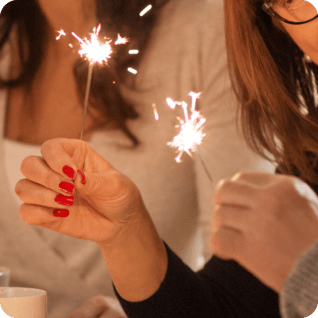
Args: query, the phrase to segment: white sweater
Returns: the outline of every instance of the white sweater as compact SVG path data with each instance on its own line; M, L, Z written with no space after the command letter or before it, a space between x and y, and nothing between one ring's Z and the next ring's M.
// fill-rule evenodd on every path
M139 92L123 90L126 97L134 101L137 110L141 116L137 121L130 121L129 126L132 131L141 141L141 147L133 150L124 146L131 144L121 132L96 132L90 142L93 148L116 168L131 178L140 189L147 207L161 236L178 255L194 269L198 268L204 247L206 257L210 256L207 242L209 234L212 209L213 191L216 184L221 178L229 178L239 170L252 170L274 171L272 165L254 155L248 150L243 138L236 128L235 123L236 100L232 91L227 71L224 32L223 5L221 0L171 0L164 10L137 76L137 85ZM7 93L4 89L0 93L0 175L0 231L1 235L0 254L0 264L11 269L11 285L32 287L47 290L49 318L65 318L89 298L99 294L106 295L113 295L111 280L98 247L95 243L74 239L39 227L26 225L18 216L18 205L8 181L8 172L5 168L3 134ZM206 136L199 151L213 178L213 184L209 180L198 157L193 158L183 155L181 163L175 163L176 152L166 145L178 131L175 127L177 123L176 114L180 115L179 110L170 110L165 103L165 97L190 103L189 91L203 92L197 106L207 120L204 129ZM156 103L160 117L159 121L154 120L152 103ZM4 72L10 61L2 59L0 71Z

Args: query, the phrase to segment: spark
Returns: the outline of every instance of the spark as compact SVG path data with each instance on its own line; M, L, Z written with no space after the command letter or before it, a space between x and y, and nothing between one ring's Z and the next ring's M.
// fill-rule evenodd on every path
M127 69L130 73L135 74L137 74L137 70L134 69L130 67Z
M117 35L117 39L114 44L117 45L123 45L127 43L128 41L128 39L124 37L120 37L122 36L119 34Z
M153 102L152 106L155 120L158 121L159 119L159 115L156 104L154 103Z
M138 14L141 16L143 16L152 9L152 5L151 4L147 6Z
M61 29L60 31L56 31L59 33L57 37L56 36L56 40L60 40L62 36L66 36L66 35L65 31Z
M135 50L137 49L133 50L129 50L128 53L132 55L135 54L139 54L139 50Z
M72 34L80 43L81 47L78 52L81 57L85 57L91 64L96 63L102 64L107 62L110 58L112 53L111 40L106 41L103 43L99 42L98 37L99 33L101 29L101 25L94 28L91 34L91 38L89 41L87 38L83 39L79 38L73 31Z
M201 144L202 140L206 135L201 131L206 120L196 109L196 102L200 95L200 93L190 92L189 95L192 100L190 111L190 114L189 112L187 103L183 101L181 102L175 101L169 97L165 99L167 104L171 109L176 109L176 106L180 106L183 110L184 120L178 116L177 119L179 123L176 127L180 128L179 134L175 136L172 141L167 144L172 147L177 148L178 154L175 158L176 162L181 162L181 157L184 152L188 154L192 158L192 152L195 152L197 150L197 146Z

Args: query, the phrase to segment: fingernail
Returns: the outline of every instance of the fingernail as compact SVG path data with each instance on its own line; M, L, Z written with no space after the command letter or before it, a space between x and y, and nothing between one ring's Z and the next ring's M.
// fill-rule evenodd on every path
M55 198L55 202L57 202L59 204L67 206L72 206L74 203L74 197L72 196L65 196L61 194L58 194Z
M84 171L78 170L76 171L80 174L81 178L81 182L84 186L86 184L86 180L85 175L83 172Z
M69 166L67 166L67 165L63 167L63 170L64 174L68 176L69 178L74 179L75 177L75 170Z
M69 213L70 212L66 209L54 209L53 213L54 217L68 217Z
M68 182L62 182L59 184L59 188L63 191L68 194L73 194L75 186L73 186L75 185Z

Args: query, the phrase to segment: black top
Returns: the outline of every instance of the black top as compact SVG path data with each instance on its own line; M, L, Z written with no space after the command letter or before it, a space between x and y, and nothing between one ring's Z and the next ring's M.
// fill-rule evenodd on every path
M280 318L278 294L266 286L237 263L233 261L223 261L214 255L201 271L195 273L166 245L168 256L168 269L164 280L158 291L151 297L141 302L128 302L121 298L115 289L117 297L129 318L248 318ZM318 185L307 182L317 194L318 194ZM295 168L294 175L296 176L300 175ZM277 169L275 173L280 173Z
M225 261L213 256L201 271L195 273L166 245L168 256L168 268L165 279L157 292L149 298L141 302L128 302L121 298L115 290L117 296L128 317L131 318L168 318L230 318L280 318L278 298L278 294L264 285L257 279L234 261Z

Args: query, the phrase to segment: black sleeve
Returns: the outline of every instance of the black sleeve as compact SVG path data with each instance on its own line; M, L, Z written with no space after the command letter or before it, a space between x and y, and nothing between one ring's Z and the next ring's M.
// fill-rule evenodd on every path
M158 291L148 299L140 302L129 302L120 297L115 288L115 292L123 308L129 318L223 318L280 318L278 300L278 295L273 291L265 286L259 281L236 263L232 261L224 261L214 257L207 263L203 270L197 273L193 272L188 266L183 263L181 259L174 254L166 244L168 255L168 269L165 278Z

